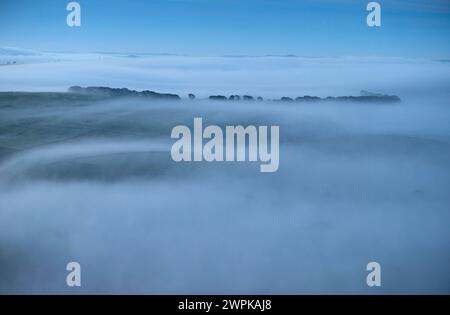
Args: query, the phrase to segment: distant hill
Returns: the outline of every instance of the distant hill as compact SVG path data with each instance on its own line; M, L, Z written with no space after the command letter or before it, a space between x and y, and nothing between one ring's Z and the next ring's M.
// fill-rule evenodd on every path
M138 97L169 100L179 100L180 98L178 95L174 94L159 93L147 90L139 92L134 90L130 90L126 88L121 88L99 87L85 87L85 88L78 86L73 86L69 88L69 92L83 94L95 95L115 97Z
M316 96L309 96L307 95L294 98L284 96L279 99L272 100L275 102L309 102L330 101L353 102L371 102L392 103L401 101L400 97L394 95L390 95L378 93L374 93L362 90L359 96L330 96L323 98ZM254 98L253 96L245 95L242 98L238 95L232 95L228 97L221 95L214 95L209 97L210 100L229 101L243 100L247 101L251 101L255 99L261 101L264 100L260 97Z
M180 96L176 94L162 93L147 90L141 91L141 92L124 88L96 87L87 87L73 86L69 88L69 92L83 95L87 95L99 97L131 97L146 98L168 100L181 100ZM378 93L374 93L363 90L359 96L329 96L324 98L316 96L301 96L294 99L294 98L284 96L279 99L271 100L274 102L318 102L329 101L352 102L367 102L390 103L399 102L402 100L397 96ZM248 95L238 96L240 95L232 95L228 97L223 95L213 95L208 97L209 100L218 101L255 101L253 100L263 101L263 97L255 97Z

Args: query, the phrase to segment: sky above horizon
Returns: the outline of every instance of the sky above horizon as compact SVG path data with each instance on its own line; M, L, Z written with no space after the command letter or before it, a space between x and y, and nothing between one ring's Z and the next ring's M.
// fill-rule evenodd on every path
M450 59L450 0L399 0L379 1L382 9L382 27L369 28L366 23L368 0L153 0L149 1L103 0L79 0L81 7L81 27L70 28L66 23L66 5L71 1L55 0L1 0L0 5L0 46L17 47L44 51L166 53L196 55L242 55L293 54L303 56L385 56Z

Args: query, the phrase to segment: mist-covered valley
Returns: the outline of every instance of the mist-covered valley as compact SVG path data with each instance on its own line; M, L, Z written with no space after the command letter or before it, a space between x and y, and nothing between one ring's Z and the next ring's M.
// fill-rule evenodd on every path
M450 293L450 233L448 225L450 217L450 149L449 66L435 62L395 60L306 60L299 58L221 58L221 62L179 57L150 57L132 58L106 57L100 62L69 56L70 60L5 66L0 71L2 91L62 91L71 85L100 85L147 89L184 94L192 92L199 96L217 93L255 94L270 97L305 95L345 95L364 89L400 95L402 102L394 104L338 103L214 102L206 99L167 101L126 98L94 100L64 93L0 93L0 293L39 293L252 294L349 293L375 294L388 293ZM274 173L259 173L259 162L174 162L170 155L172 128L178 125L192 126L194 117L201 117L207 125L280 125L280 168ZM66 284L66 263L77 260L82 266L82 288L69 288ZM366 284L366 264L378 261L382 267L383 286L370 289ZM87 73L78 70L83 63Z

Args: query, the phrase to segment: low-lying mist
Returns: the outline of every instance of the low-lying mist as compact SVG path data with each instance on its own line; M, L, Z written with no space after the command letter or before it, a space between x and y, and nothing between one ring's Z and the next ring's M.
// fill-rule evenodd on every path
M41 54L1 57L0 91L66 91L69 86L108 86L179 94L184 100L178 102L126 99L95 101L71 99L60 95L46 100L44 96L0 93L0 293L77 293L264 294L331 293L450 293L450 233L448 226L450 215L450 107L450 64L436 61L389 58L321 58L251 57L127 56L100 54ZM202 117L204 125L280 125L280 166L276 173L260 173L259 162L174 163L170 155L172 128L179 124L192 127L194 117ZM361 89L400 96L403 102L394 104L338 103L216 102L203 99L210 95L245 94L267 98L294 97L306 95L328 96L357 95ZM82 270L82 288L69 288L66 284L66 264L72 261L80 262ZM366 265L372 261L380 262L382 270L382 288L369 288L366 284ZM185 100L188 93L195 93L197 100Z
M63 101L46 104L16 104L0 108L0 293L102 293L201 294L394 293L450 293L450 233L448 225L450 217L450 137L448 95L414 97L401 95L404 102L397 104L306 103L300 104L193 101L166 102L118 100L81 104ZM205 125L280 125L280 169L274 173L260 173L258 162L175 163L170 158L171 128L182 124L192 127L194 117L202 117ZM382 288L369 288L366 284L366 264L375 260L382 265ZM66 263L78 261L82 268L82 288L74 289L66 286Z

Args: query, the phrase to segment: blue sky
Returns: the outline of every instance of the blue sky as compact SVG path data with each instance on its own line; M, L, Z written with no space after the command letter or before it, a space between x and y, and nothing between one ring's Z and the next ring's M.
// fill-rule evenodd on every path
M0 0L0 45L48 51L95 52L99 51L165 53L197 55L245 55L294 54L304 56L394 56L405 57L450 58L450 0L391 0L379 1L382 7L382 27L369 29L366 22L368 0L146 0L79 0L82 11L82 25L79 29L66 26L66 6L69 0Z

